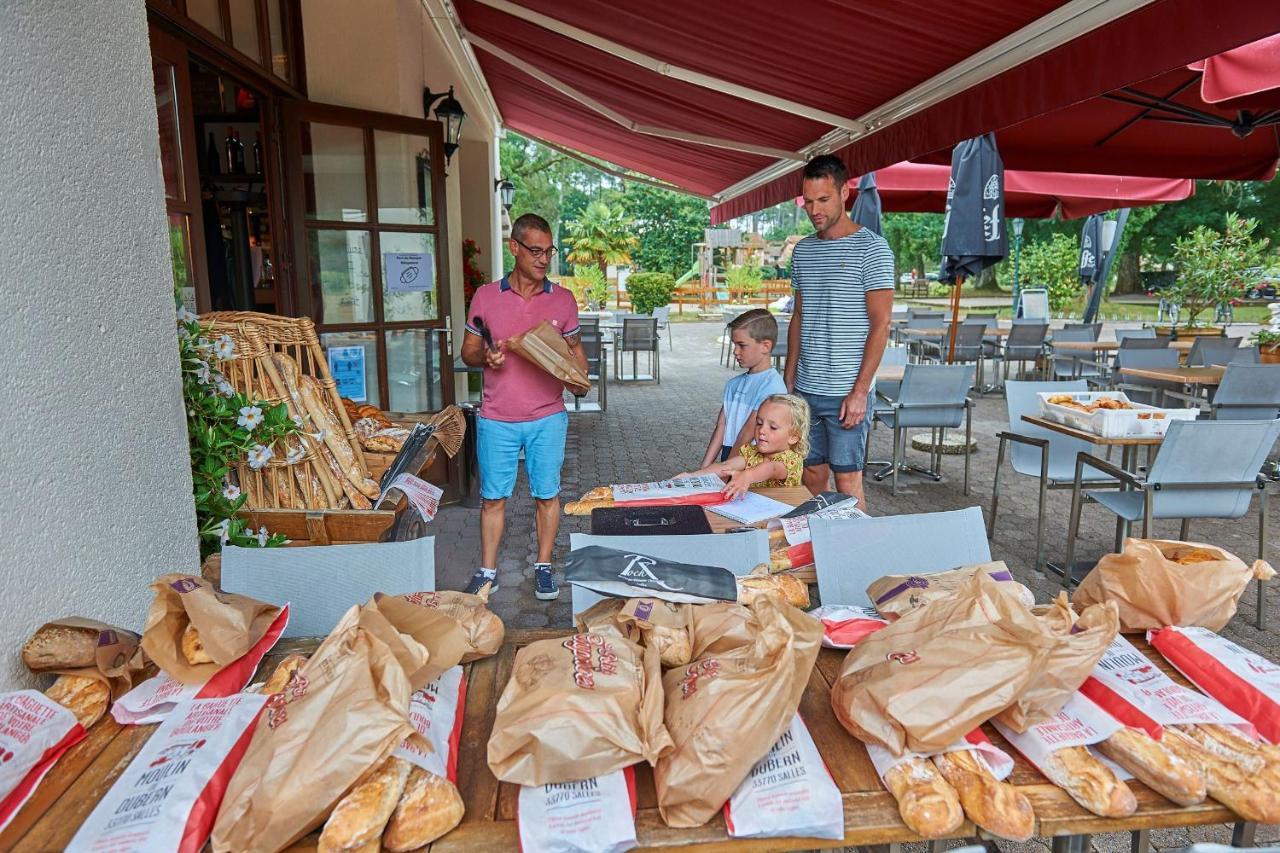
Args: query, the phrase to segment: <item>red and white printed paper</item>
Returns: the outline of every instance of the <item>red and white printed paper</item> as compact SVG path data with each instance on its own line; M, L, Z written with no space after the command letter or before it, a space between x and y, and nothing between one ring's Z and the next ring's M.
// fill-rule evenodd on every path
M824 605L809 611L809 615L819 619L823 626L823 636L821 642L824 647L845 649L851 648L867 636L889 625L873 608L844 605Z
M850 498L805 515L793 517L783 517L770 521L768 526L772 528L777 527L781 529L785 538L789 545L796 546L809 543L811 539L809 519L815 517L832 518L836 519L867 518L867 514L858 508L856 499ZM810 562L812 562L812 555L810 549Z
M1091 746L1108 738L1125 726L1080 692L1076 692L1057 715L1020 733L996 720L991 722L1007 740L1034 765L1041 769L1048 765L1050 754L1059 749L1080 746Z
M207 841L228 783L246 752L257 721L270 697L258 694L238 694L227 697L183 702L165 720L84 822L66 850L78 853L146 853L161 850L196 853Z
M525 853L622 853L636 846L635 823L636 798L633 768L626 769L586 780L537 787L521 786L517 803L517 815L520 849Z
M113 705L111 711L113 718L122 725L160 723L180 703L197 699L219 698L239 693L250 681L261 661L279 639L287 625L290 608L287 603L260 640L244 655L221 669L204 684L184 685L162 672L136 686Z
M1272 744L1280 743L1280 666L1204 628L1198 627L1167 627L1147 634L1149 642L1191 682L1232 711L1253 724L1260 735Z
M455 666L413 694L410 701L409 717L416 729L431 745L432 751L428 752L408 740L392 753L438 776L457 782L457 754L465 705L466 683L462 666Z
M1079 690L1107 713L1127 726L1144 730L1153 738L1160 739L1164 725L1209 723L1235 726L1250 737L1256 737L1256 732L1250 723L1212 698L1178 685L1125 638L1119 634Z
M612 490L615 505L636 506L681 504L697 504L708 505L722 503L726 500L722 493L725 483L716 475L696 475L687 477L647 483L613 485Z
M431 522L438 512L439 500L443 493L442 489L407 472L399 475L384 489L378 501L379 508L391 490L399 490L417 511L424 522Z
M0 695L0 829L6 826L30 797L41 780L62 754L85 737L86 732L70 710L36 690L22 690Z
M731 837L805 837L841 840L845 835L842 797L800 716L796 715L788 728L770 750L753 768L725 805L724 812L727 829Z
M990 742L980 729L974 729L965 738L938 752L925 755L906 751L900 756L894 756L891 752L876 744L865 744L868 755L882 781L887 773L895 766L909 759L916 758L927 758L931 755L965 751L973 751L979 762L986 765L996 779L1003 780L1009 776L1014 767L1014 761L1009 755Z

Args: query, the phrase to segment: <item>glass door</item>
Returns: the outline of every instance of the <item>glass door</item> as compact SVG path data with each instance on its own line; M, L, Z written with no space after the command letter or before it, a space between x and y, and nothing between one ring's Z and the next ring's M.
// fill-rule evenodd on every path
M298 267L296 286L301 309L315 320L342 395L394 412L417 413L437 411L453 401L452 365L449 357L447 239L444 217L442 132L438 122L306 102L288 102L284 110L285 159Z

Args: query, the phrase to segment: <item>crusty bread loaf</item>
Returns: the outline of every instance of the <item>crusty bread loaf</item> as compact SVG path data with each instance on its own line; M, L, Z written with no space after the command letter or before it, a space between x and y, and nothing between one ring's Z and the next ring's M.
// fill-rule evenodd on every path
M1204 747L1179 726L1169 726L1164 729L1163 742L1172 750L1187 761L1198 762L1204 769L1208 795L1229 808L1245 820L1267 823L1280 823L1280 792L1272 782L1269 774L1252 774L1239 765Z
M956 790L964 812L975 825L999 837L1024 842L1032 837L1035 827L1035 815L1029 800L1015 788L997 779L985 762L972 749L934 756L933 761L945 780Z
M277 666L268 680L263 686L260 692L265 695L271 695L284 692L292 680L294 675L307 662L307 656L292 654L283 659Z
M809 605L808 586L793 575L769 573L768 567L762 565L757 567L749 575L737 578L739 603L748 605L760 595L765 594L775 595L795 607L806 609Z
M410 773L402 795L388 824L382 839L383 848L395 853L416 850L436 840L454 828L464 816L464 805L457 788L447 779L414 766Z
M789 570L793 568L792 561L789 555L786 547L774 549L770 553L770 562L769 567L772 572L780 572Z
M785 549L789 544L784 532L781 528L774 528L769 531L769 546L772 551L780 548Z
M599 486L591 489L582 496L582 501L599 501L604 500L613 501L613 491L612 486Z
M51 699L69 709L86 730L99 720L107 710L110 697L110 687L106 682L93 678L68 675L61 675L46 691L46 695Z
M95 629L81 628L66 625L48 624L36 631L23 646L21 654L24 663L31 672L41 672L62 669L77 669L95 666L99 631Z
M642 632L643 641L646 646L651 646L659 652L661 665L668 668L687 665L691 662L692 644L688 631L661 626L656 626Z
M194 625L189 623L183 633L181 640L181 652L189 664L196 665L214 662L206 651L200 637L198 629Z
M615 506L612 497L605 499L585 499L577 501L572 501L566 504L564 510L567 515L580 516L590 516L594 508L609 507Z
M325 824L316 849L321 853L350 853L379 838L402 794L411 766L407 761L394 757L388 757L363 777L336 805Z
M913 756L893 767L885 774L884 783L898 803L900 815L910 829L925 838L938 838L953 832L962 824L964 816L957 793L927 759Z
M1198 743L1205 750L1237 765L1251 774L1260 773L1269 761L1263 745L1251 739L1232 727L1214 724L1200 724L1179 726L1180 730Z
M1137 804L1131 789L1105 765L1092 756L1084 745L1055 750L1044 767L1040 768L1051 782L1066 791L1079 805L1099 816L1113 818L1126 817L1136 812Z
M1131 773L1146 785L1179 805L1188 806L1202 802L1206 795L1206 783L1203 769L1196 763L1185 760L1161 742L1154 739L1141 730L1125 727L1097 745L1098 749L1104 755Z

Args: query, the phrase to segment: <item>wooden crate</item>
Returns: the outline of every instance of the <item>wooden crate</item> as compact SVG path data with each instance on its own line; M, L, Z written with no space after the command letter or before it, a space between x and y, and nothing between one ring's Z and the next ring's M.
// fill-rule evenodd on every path
M255 529L265 526L268 531L285 535L293 546L300 546L378 542L391 527L396 517L396 510L333 510L247 509L237 514Z

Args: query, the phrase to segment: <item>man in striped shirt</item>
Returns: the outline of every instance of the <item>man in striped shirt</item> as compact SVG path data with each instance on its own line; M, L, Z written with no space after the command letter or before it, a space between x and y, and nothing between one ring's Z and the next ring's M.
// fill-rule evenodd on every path
M833 472L837 491L856 496L864 509L863 473L874 377L889 336L894 288L894 257L885 239L851 221L845 209L850 190L846 166L835 156L822 155L807 163L803 177L803 203L817 233L798 242L792 256L792 279L795 301L788 335L788 354L784 374L786 386L807 400L811 411L810 452L805 461L803 484L814 494L826 490Z

